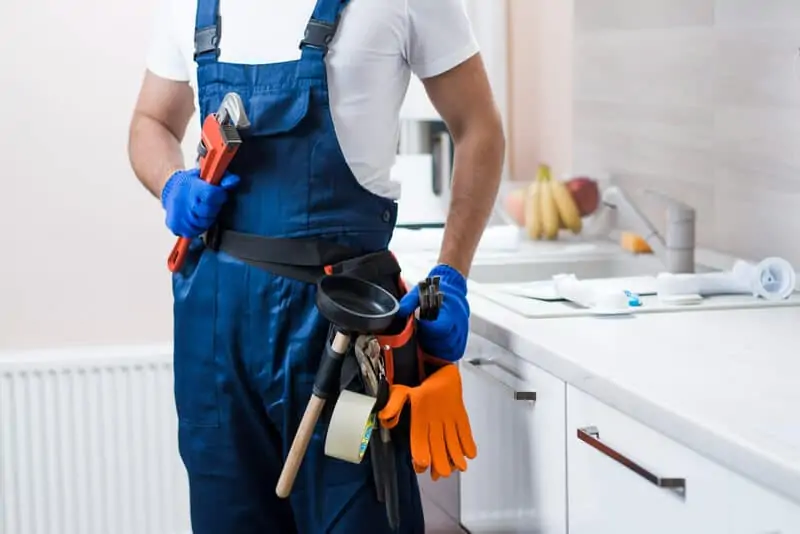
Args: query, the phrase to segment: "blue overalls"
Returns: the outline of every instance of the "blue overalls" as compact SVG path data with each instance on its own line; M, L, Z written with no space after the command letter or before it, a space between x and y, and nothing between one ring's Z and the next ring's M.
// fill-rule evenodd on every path
M184 268L173 276L175 393L179 420L179 449L189 477L192 522L194 534L381 534L389 532L385 509L377 500L369 457L359 466L323 456L324 422L318 426L289 500L280 500L274 490L282 465L310 395L320 357L327 343L329 325L315 308L315 284L278 273L280 269L266 269L209 245L208 239L194 239ZM264 236L308 244L311 237L357 255L386 250L396 221L397 203L366 191L354 178L338 144L329 107L325 54L347 0L318 0L304 38L301 60L265 65L230 64L218 62L221 27L217 0L198 0L195 37L200 117L216 112L225 94L232 91L242 96L251 125L229 170L243 178L219 216L217 227L245 236ZM406 442L397 449L397 470L402 534L424 533L420 495Z

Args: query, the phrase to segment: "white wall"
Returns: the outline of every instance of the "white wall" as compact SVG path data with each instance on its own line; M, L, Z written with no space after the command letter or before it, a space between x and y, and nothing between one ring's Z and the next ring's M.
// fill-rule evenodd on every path
M128 123L142 75L153 0L125 2L30 0L23 2L3 2L0 15L0 32L3 36L0 94L4 109L0 153L4 189L0 203L0 349L112 342L166 341L171 337L170 280L164 261L174 241L163 225L160 205L139 184L129 168L126 149Z
M0 201L0 349L112 343L168 342L172 336L170 277L164 262L175 240L164 227L161 206L139 184L129 167L126 149L128 124L143 72L153 7L158 0L123 2L31 0L24 2L4 2L0 10L0 30L3 36L0 95L4 108L0 160L5 188ZM505 0L467 0L501 107L505 111ZM192 159L199 133L198 120L193 120L185 145L187 160Z

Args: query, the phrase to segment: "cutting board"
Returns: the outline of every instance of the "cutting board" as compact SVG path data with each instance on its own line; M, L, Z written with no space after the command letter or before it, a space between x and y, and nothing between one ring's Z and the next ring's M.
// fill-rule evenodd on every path
M653 294L641 296L641 306L628 308L630 313L621 315L621 317L634 317L638 315L652 313L696 312L712 310L739 309L800 306L800 293L796 292L786 300L776 301L770 301L749 295L726 295L710 296L705 298L697 304L687 305L666 304L660 301L657 295ZM476 287L473 291L515 313L527 318L561 318L599 316L593 310L582 307L572 302L561 300L543 300L518 296L494 290L488 287Z
M642 296L653 295L657 293L655 276L635 276L631 277L592 279L579 280L584 284L598 292L629 291ZM518 284L490 284L491 289L510 295L518 297L546 301L561 301L566 300L559 296L555 288L555 283L551 280L544 280Z

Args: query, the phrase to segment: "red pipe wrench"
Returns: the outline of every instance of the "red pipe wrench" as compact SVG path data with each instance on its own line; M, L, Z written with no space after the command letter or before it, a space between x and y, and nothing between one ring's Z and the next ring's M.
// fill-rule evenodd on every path
M218 185L242 142L239 130L249 128L250 124L240 95L234 92L230 92L225 95L218 111L207 116L203 124L197 159L200 170L200 177L209 184ZM186 257L191 239L179 237L168 258L167 264L170 271L174 273L181 269Z

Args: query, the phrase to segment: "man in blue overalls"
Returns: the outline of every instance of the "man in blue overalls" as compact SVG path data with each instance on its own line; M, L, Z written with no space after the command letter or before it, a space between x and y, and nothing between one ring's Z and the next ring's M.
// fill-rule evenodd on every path
M133 169L144 186L163 203L167 227L176 235L193 239L188 259L173 278L175 395L179 419L179 448L189 476L192 523L195 534L382 534L389 531L384 506L377 500L368 458L357 466L322 455L324 428L317 429L289 500L275 495L276 482L310 393L320 358L328 339L328 325L315 308L315 283L327 265L344 272L371 261L381 269L366 269L374 280L400 297L397 263L386 252L396 221L399 186L388 177L396 152L400 110L412 72L419 77L454 138L455 158L451 205L439 262L430 273L441 277L441 288L447 296L438 318L418 324L418 341L423 350L443 360L459 360L465 348L469 319L465 279L496 196L504 154L503 130L462 0L291 0L236 0L161 0L145 76L131 126L129 151ZM216 111L229 91L241 95L251 124L222 184L214 187L200 180L196 169L185 169L180 143L196 108L203 118ZM419 492L407 444L398 444L397 468L402 533L424 533ZM403 381L412 363L396 363L395 381ZM411 311L416 294L405 296L402 309Z

